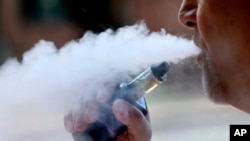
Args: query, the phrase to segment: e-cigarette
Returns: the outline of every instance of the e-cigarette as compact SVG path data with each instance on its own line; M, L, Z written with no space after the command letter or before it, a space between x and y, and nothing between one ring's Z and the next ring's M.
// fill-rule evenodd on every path
M163 62L157 65L153 65L149 68L148 68L138 75L135 78L128 82L123 82L118 85L111 99L106 103L108 104L100 105L100 115L99 120L89 125L87 129L82 132L74 132L73 137L75 141L114 141L127 130L127 127L117 120L111 109L113 102L117 99L125 99L130 103L134 105L146 116L147 114L147 106L144 97L143 97L145 93L148 93L158 86L158 85L167 80L167 73L170 69L169 63Z

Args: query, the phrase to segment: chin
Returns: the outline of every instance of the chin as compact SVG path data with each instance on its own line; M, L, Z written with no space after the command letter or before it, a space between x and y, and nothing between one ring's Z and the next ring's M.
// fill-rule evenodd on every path
M202 74L202 83L204 92L208 97L209 99L215 103L220 104L227 104L226 97L226 93L223 88L222 85L221 81L220 81L218 76L210 60L205 53L203 57L204 58L201 67L203 73Z

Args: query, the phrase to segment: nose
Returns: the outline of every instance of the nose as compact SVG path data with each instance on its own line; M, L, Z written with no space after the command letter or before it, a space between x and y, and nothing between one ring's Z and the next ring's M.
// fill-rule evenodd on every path
M195 29L197 23L196 19L197 5L197 0L183 0L181 6L179 10L178 17L179 22L185 26L186 27L190 29Z

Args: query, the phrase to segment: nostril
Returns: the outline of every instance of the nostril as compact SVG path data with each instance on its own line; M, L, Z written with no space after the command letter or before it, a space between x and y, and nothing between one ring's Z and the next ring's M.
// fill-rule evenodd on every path
M186 22L186 24L188 27L192 27L196 26L196 23L191 21L187 21L189 22Z

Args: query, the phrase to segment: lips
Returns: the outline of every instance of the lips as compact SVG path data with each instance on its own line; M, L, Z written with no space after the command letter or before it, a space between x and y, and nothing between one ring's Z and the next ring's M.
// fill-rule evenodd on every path
M202 68L204 67L206 59L206 54L204 50L202 50L200 54L199 53L196 59L197 64Z
M204 42L202 40L198 42L200 43L196 45L198 45L198 46L201 50L200 54L198 54L196 60L197 58L197 62L201 68L202 66L203 68L206 58L206 48Z
M193 35L193 40L196 46L200 48L201 50L200 54L198 54L196 60L199 66L202 67L203 67L205 62L206 56L206 46L204 42L199 35L198 29L195 33L194 37Z

